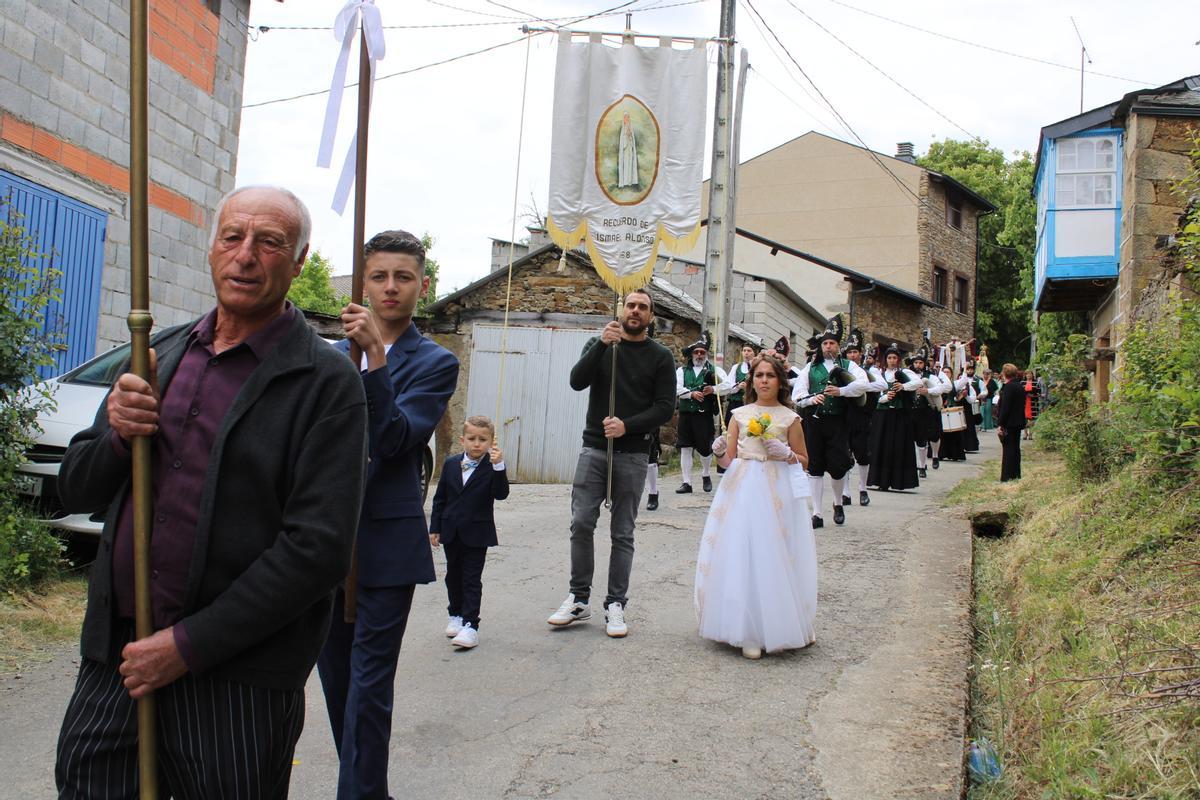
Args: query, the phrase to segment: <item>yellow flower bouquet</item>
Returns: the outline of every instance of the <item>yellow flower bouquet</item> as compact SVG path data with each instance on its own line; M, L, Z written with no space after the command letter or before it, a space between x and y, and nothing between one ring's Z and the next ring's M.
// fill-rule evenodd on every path
M756 437L765 437L769 432L772 421L771 417L768 413L764 413L756 417L751 418L747 425L747 431L749 436Z

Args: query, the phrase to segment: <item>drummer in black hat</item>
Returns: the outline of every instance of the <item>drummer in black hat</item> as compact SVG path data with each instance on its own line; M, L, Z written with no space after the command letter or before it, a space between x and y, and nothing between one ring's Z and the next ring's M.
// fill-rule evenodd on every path
M706 333L701 339L683 348L685 363L676 370L676 387L678 402L677 444L680 454L682 482L676 493L692 493L691 476L694 451L700 454L702 486L705 492L712 491L711 470L712 457L711 444L715 436L715 416L717 412L716 394L727 394L731 387L725 373L707 359L711 347Z
M844 330L840 315L831 318L819 338L819 350L801 372L793 391L793 399L799 408L812 408L813 412L804 422L805 439L809 457L808 471L810 476L814 513L812 523L814 528L822 527L823 489L824 475L828 471L833 489L833 519L836 524L844 524L845 518L842 497L844 493L844 478L852 463L849 449L847 415L847 404L867 390L869 383L866 373L855 363L838 355Z
M846 408L848 435L850 450L856 467L859 503L864 506L870 502L867 486L869 467L871 460L871 427L875 408L881 393L888 388L881 375L874 367L863 367L864 335L858 328L852 330L843 348L842 354L844 358L861 367L867 375L869 383L861 404L856 402L848 403ZM842 505L850 505L852 498L848 495L842 495Z

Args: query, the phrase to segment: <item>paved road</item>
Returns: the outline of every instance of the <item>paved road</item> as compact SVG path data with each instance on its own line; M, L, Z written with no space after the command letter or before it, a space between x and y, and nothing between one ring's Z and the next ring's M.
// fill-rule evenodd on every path
M599 613L590 622L555 631L543 621L566 594L569 486L519 485L497 514L504 546L492 551L485 574L482 644L472 652L455 652L443 637L444 593L440 585L419 589L400 662L392 760L392 793L401 798L824 798L854 800L877 798L958 798L968 649L970 539L965 523L939 508L945 493L999 451L991 436L969 464L945 464L915 494L874 494L869 508L850 507L846 525L819 530L820 592L816 645L799 652L746 661L738 650L697 639L692 602L694 558L710 495L672 495L677 482L668 478L661 510L640 514L627 639L607 639ZM74 648L62 649L50 664L20 678L0 677L1 798L52 797L53 743L75 672ZM333 797L336 765L316 675L308 686L308 721L297 752L291 795L302 800ZM608 539L598 536L598 586L603 587Z

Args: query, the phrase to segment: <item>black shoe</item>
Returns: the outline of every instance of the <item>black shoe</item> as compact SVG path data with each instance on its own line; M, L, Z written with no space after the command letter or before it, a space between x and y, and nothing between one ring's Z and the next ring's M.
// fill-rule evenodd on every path
M659 506L658 498L659 498L658 494L648 494L648 502L645 510L652 511L657 510Z
M833 508L833 519L835 524L840 525L844 524L845 520L845 516L843 506L839 505L835 505Z
M859 496L860 506L866 506L870 504L870 499L867 491L861 491Z
M846 495L842 495L842 505L852 505L851 498Z
M938 458L934 458L932 462L932 468L936 471L939 467L940 459Z
M723 467L717 466L716 470L717 474L724 474L726 470Z
M823 520L821 516L817 515L812 515L812 529L823 528Z
M675 493L679 494L683 494L692 493L693 489L689 483L682 483L679 488L675 489Z
M918 474L919 478L923 479L927 478L927 472L926 468L922 467L918 469Z
M712 492L712 482L710 476L702 476L702 487L704 492Z

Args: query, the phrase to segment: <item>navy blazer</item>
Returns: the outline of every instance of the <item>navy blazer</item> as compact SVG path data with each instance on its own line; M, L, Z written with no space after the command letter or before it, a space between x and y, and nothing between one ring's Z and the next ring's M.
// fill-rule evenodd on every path
M358 582L365 586L398 586L433 582L436 578L429 544L421 490L421 469L424 446L444 414L457 383L459 364L454 354L421 335L413 323L389 350L386 367L361 373L367 400L369 464L356 544ZM334 345L345 352L349 350L349 341L344 340Z
M430 532L439 534L442 544L457 540L468 547L492 547L498 544L493 505L494 501L506 499L510 493L506 470L496 470L485 455L464 486L462 465L464 453L448 457L444 463L432 506Z

